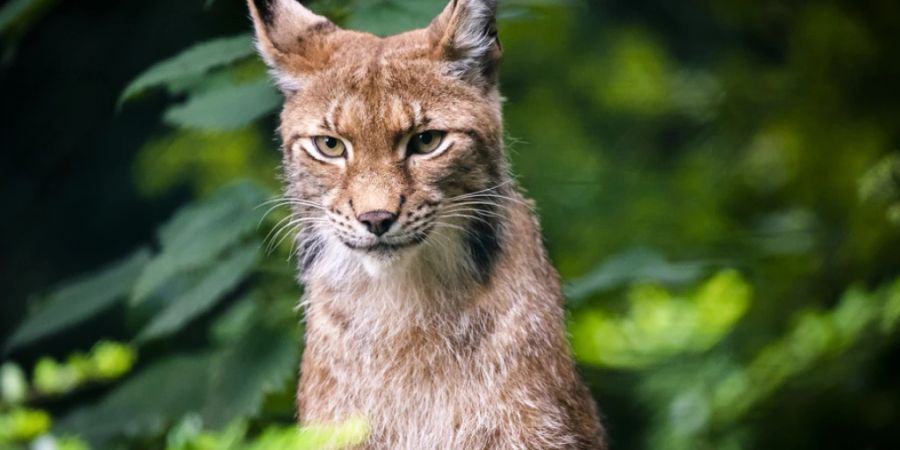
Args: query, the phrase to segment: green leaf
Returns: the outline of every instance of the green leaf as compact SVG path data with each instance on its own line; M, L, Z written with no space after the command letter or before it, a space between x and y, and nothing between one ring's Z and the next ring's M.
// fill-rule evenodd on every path
M55 359L48 357L42 357L35 366L33 377L33 384L36 391L42 394L58 395L70 392L85 381L82 372L78 370L77 366L57 362Z
M150 259L150 252L145 249L140 249L132 255L97 272L83 277L62 287L49 295L46 302L33 313L29 315L13 334L7 346L8 350L20 347L70 327L105 310L124 297L132 288L135 281Z
M48 413L44 411L25 408L16 408L8 412L0 412L0 444L5 444L10 441L14 441L27 442L47 432L51 424L51 418Z
M885 297L885 304L882 316L881 330L887 334L900 325L900 277L886 288L882 295Z
M140 333L138 337L139 341L146 341L170 334L179 330L186 324L196 317L212 308L221 298L241 282L253 267L259 251L260 244L255 240L233 251L221 262L214 265L199 281L182 296L169 300L169 305L148 324Z
M335 450L349 448L363 443L367 439L369 432L368 422L361 418L354 418L337 424L319 424L298 429L297 427L271 426L265 429L260 436L248 443L238 446L236 450L260 450L283 449L308 450Z
M667 360L685 352L705 352L722 340L746 313L752 301L752 287L734 270L722 270L704 283L690 297L675 296L658 285L637 285L631 288L628 294L629 311L627 315L618 317L605 310L597 308L577 310L569 323L573 350L581 362L609 367L639 369Z
M204 415L207 425L217 428L225 426L233 419L253 416L258 413L267 394L281 389L290 378L295 375L299 361L299 351L300 347L296 333L292 332L291 327L257 323L257 325L248 329L242 337L216 355L212 363L209 387L209 398ZM294 324L292 320L283 323Z
M357 4L347 22L346 26L351 29L369 32L378 35L384 36L427 26L433 18L437 16L448 3L444 0L361 0Z
M218 316L210 328L209 336L212 341L217 344L227 344L235 341L241 338L247 329L252 326L257 314L258 304L254 297L255 293L251 293L236 301Z
M227 86L192 96L186 103L169 108L164 115L165 122L178 127L203 130L229 130L238 128L248 124L276 110L283 100L281 95L267 78L262 78L245 84Z
M159 236L162 247L161 253L148 264L135 285L132 295L132 303L137 304L144 300L166 282L175 276L190 270L207 267L228 248L237 244L246 236L255 230L264 211L258 207L267 197L254 183L240 182L223 188L207 200L184 207L165 225L160 229Z
M579 0L504 0L499 3L497 17L499 21L530 19L534 18L536 10L552 7L570 7L579 3Z
M235 420L222 432L212 432L202 429L202 422L199 416L189 415L166 434L166 450L271 450L337 450L351 447L363 443L368 436L369 429L368 424L364 419L357 417L338 423L318 424L301 428L294 425L268 425L261 433L253 432L253 439L247 440L248 427L245 420Z
M99 443L117 436L135 437L158 433L166 426L178 420L188 413L200 410L205 400L210 358L208 354L173 356L159 362L130 378L98 402L75 410L60 421L53 431L60 434L75 434Z
M125 89L121 95L119 103L123 103L148 88L173 82L186 78L201 75L213 68L231 63L254 54L253 38L251 34L245 33L236 36L211 40L197 44L185 50L173 57L155 64L132 81Z
M90 376L96 379L103 380L112 380L121 377L130 371L133 367L137 356L134 348L129 345L116 342L102 341L96 344L92 350L89 360L90 366Z
M681 284L693 281L699 278L705 271L707 264L702 262L682 262L678 263L668 262L656 252L645 249L634 249L611 258L586 275L567 284L565 292L571 303L581 300L595 293L606 291L637 281L650 281L668 284Z
M41 13L46 10L56 2L56 0L12 0L0 8L0 33L4 34L15 28L23 28Z
M24 371L16 363L8 362L0 365L0 401L9 404L18 404L22 402L27 398L28 390L28 383L25 377Z
M298 445L294 448L311 449L320 449L347 448L361 444L366 440L369 434L369 426L367 420L360 418L354 418L338 424L308 426L301 429L299 433L299 440Z
M448 0L360 0L354 3L349 17L345 25L350 29L369 32L381 36L385 36L399 33L414 29L426 27L447 6ZM519 17L532 9L546 7L571 5L575 0L508 0L499 3L498 17L502 19Z

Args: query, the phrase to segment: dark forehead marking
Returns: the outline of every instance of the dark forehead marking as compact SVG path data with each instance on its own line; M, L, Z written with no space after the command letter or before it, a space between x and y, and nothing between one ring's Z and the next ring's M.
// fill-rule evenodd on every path
M407 125L401 130L394 135L394 146L398 147L405 136L413 132L417 125L415 122L415 113L412 104L404 99L397 97L401 103L405 119L404 121Z
M416 124L415 123L415 112L412 103L402 98L403 109L406 116L406 122L410 124L407 127L408 132L415 128Z
M343 111L344 103L346 100L342 101L336 102L335 106L327 111L324 120L327 129L332 130L330 131L338 132L340 126L339 119L340 121L340 116Z

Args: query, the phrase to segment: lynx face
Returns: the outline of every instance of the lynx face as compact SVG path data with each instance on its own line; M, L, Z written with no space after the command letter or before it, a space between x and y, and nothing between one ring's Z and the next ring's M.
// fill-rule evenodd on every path
M497 245L497 221L503 213L496 200L503 197L504 185L509 183L502 145L502 128L496 75L501 53L494 22L495 0L453 0L428 28L385 38L341 29L292 0L256 0L250 3L257 32L258 46L286 97L281 119L287 197L296 212L292 222L302 227L299 235L301 262L306 269L325 265L334 277L347 276L355 261L372 274L381 266L419 255L432 261L455 258L476 271L484 269ZM342 261L339 271L333 261Z

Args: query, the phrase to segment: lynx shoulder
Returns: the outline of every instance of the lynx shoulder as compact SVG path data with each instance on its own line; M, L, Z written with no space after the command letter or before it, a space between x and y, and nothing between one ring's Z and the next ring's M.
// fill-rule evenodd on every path
M293 0L249 0L258 46L286 100L280 118L286 200L292 205L307 321L306 341L297 400L302 423L330 423L363 417L371 427L364 449L603 449L606 441L593 401L578 375L566 342L563 301L558 277L545 253L536 216L511 177L503 144L503 129L497 79L502 52L495 25L496 0L453 0L428 27L385 38L342 29Z

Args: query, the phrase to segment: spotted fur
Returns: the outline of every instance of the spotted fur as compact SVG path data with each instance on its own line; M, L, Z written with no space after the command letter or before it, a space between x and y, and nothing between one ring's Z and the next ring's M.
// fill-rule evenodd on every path
M606 444L593 401L577 374L566 340L563 301L558 276L547 258L536 217L511 176L502 142L501 102L496 77L502 51L496 34L495 0L453 0L429 27L385 38L338 28L293 0L248 0L256 30L258 48L286 97L281 119L286 202L294 211L286 226L297 237L300 280L305 286L306 343L297 400L301 423L332 423L362 416L371 427L363 449L604 449ZM409 141L429 129L446 132L436 150L427 154L409 153ZM345 146L339 158L317 151L316 136L334 137ZM362 220L367 211L394 218L380 236Z

